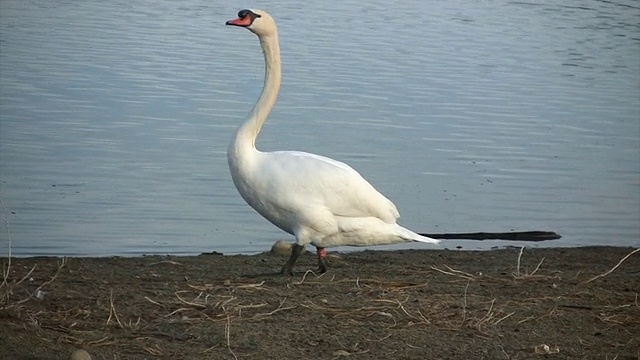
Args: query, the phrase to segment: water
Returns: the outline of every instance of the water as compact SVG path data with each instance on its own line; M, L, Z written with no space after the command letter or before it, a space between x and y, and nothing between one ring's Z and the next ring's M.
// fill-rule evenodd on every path
M366 6L356 1L308 3L284 0L248 5L267 9L279 22L284 80L280 98L257 143L262 150L294 149L317 153L348 162L398 205L405 227L428 232L551 230L561 233L564 239L539 246L640 245L640 12L635 1L567 1L563 5L526 2L453 1L440 3L372 1ZM121 255L160 253L189 254L215 250L232 254L264 251L278 238L289 238L243 203L232 184L226 162L225 148L235 127L240 124L261 90L263 71L258 41L246 30L223 26L243 6L190 0L177 2L3 0L0 4L0 192L3 216L0 246L7 250L10 235L13 255ZM510 244L494 241L483 243L446 242L443 247L485 248Z

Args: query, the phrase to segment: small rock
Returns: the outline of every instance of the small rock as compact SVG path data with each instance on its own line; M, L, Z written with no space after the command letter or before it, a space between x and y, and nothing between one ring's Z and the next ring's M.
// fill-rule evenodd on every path
M271 254L282 256L290 256L292 252L293 244L284 240L279 240L275 242L270 251Z
M534 347L534 350L536 354L543 355L555 354L560 352L560 350L558 346L554 346L550 347L549 345L545 344L541 344Z
M70 359L71 360L91 360L92 358L88 352L82 349L77 349L71 354Z
M44 299L44 298L47 293L38 289L35 293L35 297L41 300Z

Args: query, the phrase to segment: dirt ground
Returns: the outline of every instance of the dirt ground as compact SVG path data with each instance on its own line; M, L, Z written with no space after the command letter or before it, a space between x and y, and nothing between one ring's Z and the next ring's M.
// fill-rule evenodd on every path
M631 248L594 247L590 248L508 249L483 252L441 250L371 251L343 254L329 253L330 271L320 277L308 270L316 267L316 257L310 253L301 256L294 277L275 274L287 259L269 254L228 256L213 254L189 257L166 256L91 258L21 258L3 259L3 270L10 270L0 290L0 359L67 359L76 348L88 351L94 359L612 359L640 359L640 253Z

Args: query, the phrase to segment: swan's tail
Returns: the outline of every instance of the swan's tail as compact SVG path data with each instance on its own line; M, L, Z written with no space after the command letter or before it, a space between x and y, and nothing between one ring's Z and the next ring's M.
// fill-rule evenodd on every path
M400 233L402 238L406 239L410 241L414 241L426 243L436 244L440 243L440 240L421 235L405 228L399 225L397 225L397 229Z
M435 239L416 234L417 235L418 235L417 238L414 238L415 241L427 243L438 244L442 241L441 240Z

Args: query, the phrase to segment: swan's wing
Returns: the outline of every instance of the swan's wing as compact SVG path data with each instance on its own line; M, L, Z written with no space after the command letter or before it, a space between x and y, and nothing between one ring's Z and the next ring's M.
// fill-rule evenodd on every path
M376 217L388 223L394 223L399 216L398 210L392 202L379 192L356 171L346 164L326 157L297 151L263 152L258 177L269 183L269 192L263 190L262 194L268 193L268 201L277 202L280 207L291 207L290 211L294 211L303 203L323 206L336 216L349 217Z

